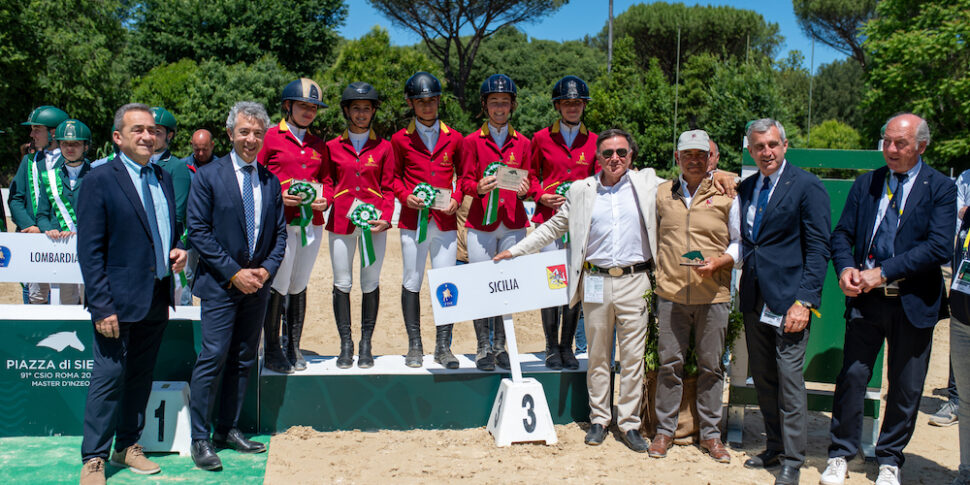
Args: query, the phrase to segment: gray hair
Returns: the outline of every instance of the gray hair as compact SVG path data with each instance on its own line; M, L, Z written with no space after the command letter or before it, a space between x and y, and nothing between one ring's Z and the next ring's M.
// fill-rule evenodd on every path
M636 159L638 152L638 147L631 134L619 128L612 128L602 132L597 135L597 142L596 147L598 152L601 144L607 140L614 137L622 137L626 139L631 151L631 162Z
M777 128L782 142L787 141L785 129L782 124L776 120L769 118L765 118L757 120L750 123L746 131L746 136L750 139L753 133L765 133L773 126Z
M120 107L116 112L114 116L113 127L113 131L122 131L124 124L124 118L125 114L131 111L142 111L151 113L150 108L148 105L141 103L129 103Z
M230 132L234 131L237 118L241 114L249 118L253 119L262 123L264 128L270 127L270 119L264 106L260 103L249 101L240 101L233 106L230 111L226 121L226 127Z
M926 120L918 115L910 112L902 112L894 115L887 120L886 125L896 118L907 115L916 116L920 121L917 126L915 139L917 143L925 143L926 147L930 144L931 138L930 130Z

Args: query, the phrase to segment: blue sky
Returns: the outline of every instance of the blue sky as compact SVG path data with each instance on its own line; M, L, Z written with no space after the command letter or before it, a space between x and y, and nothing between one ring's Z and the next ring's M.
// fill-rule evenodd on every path
M599 33L608 20L608 0L573 0L553 15L535 24L522 24L517 26L531 37L559 41L574 40ZM804 67L809 68L811 41L799 27L790 2L728 0L715 0L702 2L687 0L681 2L688 5L727 5L759 12L769 22L777 23L784 40L778 57L785 57L790 50L800 50L805 56ZM420 37L409 30L397 28L367 4L366 0L347 0L349 14L346 23L339 31L342 36L353 39L360 37L377 24L389 30L394 45L410 45L421 41ZM847 57L823 44L815 42L815 67ZM614 16L618 15L634 4L653 3L649 0L614 0Z

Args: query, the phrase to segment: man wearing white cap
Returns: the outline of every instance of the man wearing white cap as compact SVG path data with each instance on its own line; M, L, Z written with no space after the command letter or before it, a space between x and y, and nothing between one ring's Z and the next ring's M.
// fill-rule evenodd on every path
M649 449L649 456L656 458L665 457L676 430L683 391L684 365L691 334L694 334L698 373L697 388L697 408L700 419L700 447L720 463L730 463L730 456L720 439L719 424L721 417L724 372L721 361L730 308L731 269L739 258L740 238L740 212L736 198L723 195L714 187L708 172L710 139L704 130L690 130L680 136L675 157L682 172L678 179L664 182L656 189L657 251L656 289L659 330L658 336L659 366L655 409L658 421L657 432Z

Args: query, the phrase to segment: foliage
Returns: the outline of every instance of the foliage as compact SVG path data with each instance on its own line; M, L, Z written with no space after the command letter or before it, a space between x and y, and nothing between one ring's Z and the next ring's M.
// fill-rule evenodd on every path
M613 70L608 76L605 72L605 65L597 83L591 86L591 102L586 111L586 123L596 131L612 128L621 128L632 134L639 148L640 153L634 162L637 167L651 167L657 169L665 169L672 165L673 135L672 127L674 90L668 83L656 60L652 60L647 71L640 70L633 39L628 36L615 41L614 49Z
M369 4L398 26L411 30L420 35L432 57L440 62L450 89L463 106L468 106L466 88L477 53L482 41L503 27L524 22L533 22L553 13L569 0L368 0Z
M772 57L782 41L777 24L766 22L761 15L753 11L724 6L686 6L680 3L671 4L659 1L654 3L633 5L614 19L614 39L629 35L633 40L642 69L649 69L651 59L657 59L660 67L670 81L674 81L677 52L677 33L679 27L681 34L681 61L700 54L711 54L722 60L733 58L742 59L760 57ZM604 28L595 41L605 51L608 28Z
M19 158L18 144L26 141L25 129L19 125L35 105L50 104L65 110L71 116L82 120L92 129L96 142L107 137L114 109L127 98L128 65L121 55L126 34L117 15L120 4L113 0L74 0L66 3L34 0L28 2L3 2L0 12L0 66L3 74L0 78L0 93L5 104L4 114L0 114L0 128L7 132L0 154L3 160L0 172L6 175L13 171Z
M793 0L793 6L799 24L807 35L851 57L862 66L866 65L865 52L862 45L864 39L860 36L860 32L865 23L875 15L877 0Z
M163 105L176 116L180 128L172 144L172 151L178 156L188 156L190 135L194 130L203 128L212 131L216 154L225 154L231 149L225 130L226 117L232 105L241 100L249 100L262 103L275 121L279 119L280 93L283 87L297 76L285 70L272 55L266 55L252 64L240 63L229 65L213 58L197 64L191 60L184 60L177 63L158 67L134 82L138 101L153 105Z
M480 83L491 74L504 73L511 77L519 88L518 108L512 122L516 129L530 135L549 125L558 118L550 100L552 88L556 81L569 74L576 75L591 84L596 82L603 59L599 51L579 41L559 42L530 38L512 26L501 29L482 43L469 82ZM467 114L471 116L469 123L481 122L473 116L480 110L479 97L469 95Z
M813 94L813 119L822 120L834 119L847 124L857 130L861 130L863 126L863 113L861 106L863 95L864 75L861 67L856 61L845 59L823 65L818 68L815 78Z
M805 57L800 51L792 50L786 58L776 63L775 70L776 74L775 79L787 116L783 121L786 131L792 129L796 126L801 130L807 129L808 121L809 94L811 80L809 71L803 67Z
M769 60L763 59L746 62L738 61L722 61L710 54L702 54L689 58L682 73L683 88L680 95L679 117L687 122L678 123L680 131L696 128L706 130L714 141L718 143L721 155L720 169L738 172L741 164L741 143L747 122L756 119L770 117L779 120L788 128L789 115L775 79L776 75ZM797 129L785 130L794 133Z
M414 73L423 70L440 75L438 68L427 56L413 48L391 46L388 31L376 27L358 40L346 42L338 51L336 61L326 71L318 72L314 77L320 84L324 92L324 99L331 107L321 111L314 123L314 131L325 138L331 138L343 132L347 125L340 108L340 100L343 89L351 82L362 81L372 84L381 94L381 106L372 125L377 135L387 138L408 122L409 112L404 95L404 81Z
M868 125L865 134L875 140L881 126L890 115L903 110L912 111L928 120L934 138L924 158L937 169L953 168L958 173L967 167L970 154L970 78L970 65L970 0L941 1L884 0L878 3L876 18L869 22L864 31L867 38L864 45L869 59L865 101Z
M862 149L861 137L857 130L846 124L835 120L829 120L812 127L807 148L840 149Z
M228 64L257 62L265 53L273 53L280 64L288 70L306 75L323 66L333 53L337 40L335 29L343 23L348 10L341 0L294 0L283 2L254 2L243 0L146 0L132 3L133 7L128 12L132 35L132 56L136 66L154 66L176 62L184 58L199 60L215 57Z

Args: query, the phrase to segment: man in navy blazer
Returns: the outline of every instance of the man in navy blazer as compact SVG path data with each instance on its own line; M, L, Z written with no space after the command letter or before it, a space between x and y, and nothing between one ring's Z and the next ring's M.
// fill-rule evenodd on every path
M284 257L286 234L280 183L277 177L256 162L270 120L263 106L252 102L238 102L231 108L226 127L234 148L230 154L198 169L189 194L186 219L189 243L198 250L200 257L193 293L201 299L202 348L192 374L190 403L192 456L197 467L207 470L221 469L221 463L210 440L211 417L216 398L220 396L220 405L215 422L213 438L216 445L247 453L265 452L264 444L246 439L237 427L250 371L257 358L257 348L268 301L270 283Z
M760 172L740 184L743 271L739 289L740 309L743 313L749 363L766 429L766 450L745 462L745 467L758 468L783 465L775 484L794 484L798 482L807 447L807 400L803 371L806 347L809 336L810 309L818 308L829 256L830 210L828 194L817 177L787 162L785 158L788 144L782 124L769 118L752 122L747 129L748 149Z
M842 372L837 378L830 432L831 436L828 465L822 476L822 483L839 484L844 482L848 460L858 453L862 432L864 396L874 363L884 340L888 343L888 390L885 415L875 450L880 467L878 484L899 484L900 469L904 461L903 449L912 436L929 360L934 327L940 318L945 292L941 268L949 259L956 215L956 187L950 179L922 161L921 156L931 139L927 122L916 115L906 113L891 118L885 128L883 151L887 166L862 175L853 184L839 222L832 235L833 261L846 302L846 329Z
M138 474L157 473L161 469L145 457L138 442L145 420L144 414L151 389L153 371L164 328L168 321L168 307L174 305L172 275L185 265L185 251L176 248L174 192L171 175L149 161L153 151L155 123L147 105L126 104L117 111L114 122L113 140L120 148L120 156L88 173L78 195L77 212L78 220L77 251L85 286L85 301L95 327L93 351L94 365L84 414L81 484L105 484L104 466L113 437L115 441L111 464L128 467Z

